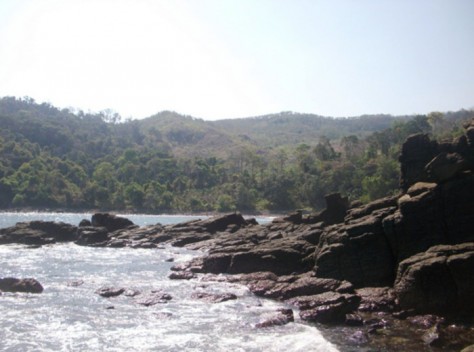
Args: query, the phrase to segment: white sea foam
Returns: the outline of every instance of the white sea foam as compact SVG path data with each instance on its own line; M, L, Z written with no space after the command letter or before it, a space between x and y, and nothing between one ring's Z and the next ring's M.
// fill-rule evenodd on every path
M283 305L276 302L255 297L245 287L233 284L198 281L175 281L167 279L171 263L164 261L171 256L179 260L190 259L194 252L173 248L139 250L83 247L72 244L58 244L34 249L16 245L0 245L0 255L3 263L0 276L33 277L39 280L46 290L41 294L23 294L3 293L0 297L0 350L7 351L220 351L336 351L335 347L325 340L317 329L297 321L283 326L261 329L257 329L254 325ZM155 289L169 294L174 298L168 303L145 307L136 303L136 298L122 296L106 299L94 292L102 286L124 287L141 291L143 296ZM192 292L234 293L239 299L216 304L210 304L192 297ZM75 281L84 283L76 287L70 284Z

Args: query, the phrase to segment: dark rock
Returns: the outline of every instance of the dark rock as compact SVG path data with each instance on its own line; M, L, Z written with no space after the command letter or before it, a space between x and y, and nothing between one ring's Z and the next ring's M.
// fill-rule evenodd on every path
M437 143L430 140L427 134L416 134L408 137L404 144L402 146L401 154L399 158L401 165L401 174L400 185L403 191L407 191L409 187L417 182L428 180L428 175L424 167L434 158L438 151L438 147Z
M125 292L125 289L123 288L111 287L103 287L94 292L101 296L106 298L119 296Z
M12 227L0 229L0 244L14 243L18 243L30 245L40 245L51 244L57 242L71 241L75 239L77 227L61 222L35 221L29 222L21 222Z
M161 304L169 302L172 298L172 296L166 293L161 292L157 291L158 292L152 292L149 294L142 297L136 301L136 303L147 307L159 304Z
M444 322L444 318L435 315L429 314L425 315L418 315L407 318L408 322L416 327L426 329L432 328L434 326L439 324L440 323Z
M207 232L212 233L221 231L225 231L228 227L232 225L236 225L239 227L243 227L247 225L247 222L240 213L236 212L236 213L227 214L216 218L212 218L208 220L203 221L201 225L205 228Z
M91 220L92 226L97 227L102 227L106 228L108 232L117 231L115 230L130 228L128 227L134 226L134 223L128 219L121 217L119 217L113 214L107 213L97 213L92 216Z
M326 209L322 211L319 215L320 221L322 221L327 225L335 224L343 222L347 211L349 207L349 202L347 197L342 197L339 193L336 193L325 196L326 205Z
M309 296L331 291L337 291L342 287L344 292L353 291L353 286L349 283L344 283L339 280L304 276L291 283L281 283L274 286L271 290L267 292L265 296L270 297L277 298L281 300L285 300L299 296Z
M436 246L423 253L418 254L403 261L399 264L395 286L395 291L401 307L405 309L413 309L419 313L429 313L457 315L461 314L465 315L474 314L474 277L474 243L467 243L452 246L446 245Z
M217 294L202 292L194 292L191 297L195 299L203 300L204 301L210 303L219 303L224 302L229 300L233 300L237 299L237 295L230 293Z
M0 278L0 291L9 292L14 292L37 293L43 293L43 287L36 279L32 278L27 278L21 279L8 277L6 278Z
M430 180L438 183L443 182L452 178L467 170L471 169L472 167L468 161L458 153L440 153L429 162L425 167L427 173Z
M285 325L289 323L294 321L294 316L293 311L292 309L288 309L282 308L283 309L278 309L276 314L275 314L261 322L256 324L256 328L265 328L274 326Z
M79 245L94 246L106 246L109 240L109 231L104 227L79 227L77 231L78 237L75 243Z
M300 308L300 317L304 320L317 322L325 324L340 323L344 322L347 314L351 313L357 309L360 301L360 297L352 294L343 294L335 292L328 292L317 295L297 297L288 301L288 303L293 304Z
M356 314L346 314L345 321L345 325L352 326L362 326L364 322L362 317L360 315Z
M177 272L172 272L168 277L169 279L174 280L189 280L195 278L195 274L193 272L187 271L175 271Z
M90 220L86 219L82 219L79 224L78 226L81 227L87 227L92 226L92 222Z
M365 332L361 330L357 330L357 331L350 335L347 339L350 344L357 345L363 345L368 343L369 342L369 338L366 332Z
M283 216L283 221L297 224L301 224L303 219L302 212L301 210L298 210L284 217Z
M388 287L369 287L365 288L356 289L356 293L361 297L361 302L359 306L359 311L374 312L391 312L395 311L398 307L395 294L392 288Z

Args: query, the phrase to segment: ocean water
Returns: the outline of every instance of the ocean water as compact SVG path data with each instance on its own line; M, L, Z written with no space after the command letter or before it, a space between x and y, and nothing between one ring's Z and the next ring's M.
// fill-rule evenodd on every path
M60 221L76 225L83 219L91 219L92 213L75 213L39 212L27 212L23 213L15 212L0 212L0 228L4 228L14 226L17 222L24 221L40 220L49 221ZM118 216L125 217L129 219L139 226L152 225L159 223L163 225L173 224L196 219L203 219L208 218L208 216L188 215L159 215L137 214L117 214ZM274 217L256 217L257 223L264 224L270 222Z
M274 301L258 298L241 285L206 281L204 276L193 281L169 280L170 266L189 260L200 253L171 247L156 249L103 248L83 247L70 243L32 248L20 245L0 245L1 270L0 277L34 277L45 287L42 294L4 293L0 294L0 351L7 351L338 351L336 347L325 339L317 328L300 321L295 310L295 322L286 325L267 328L256 328L256 324L265 320L285 305ZM91 218L85 214L50 214L46 216L17 214L17 218L0 214L2 228L11 221L41 220L55 220L76 224L83 218ZM118 297L102 298L95 291L104 286L121 287L141 293L134 297L122 295ZM192 294L201 293L234 293L238 299L213 304L194 298ZM139 300L155 291L171 294L172 300L147 307L139 304ZM131 220L140 225L165 221L147 216L143 218L128 216ZM190 219L185 216L174 222Z

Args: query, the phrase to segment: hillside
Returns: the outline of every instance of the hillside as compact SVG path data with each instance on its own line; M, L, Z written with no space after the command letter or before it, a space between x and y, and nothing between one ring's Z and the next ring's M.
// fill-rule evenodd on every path
M395 117L388 115L368 116L340 119L288 112L245 119L206 121L165 111L145 119L124 121L110 110L96 113L59 109L49 104L38 104L32 99L0 98L0 208L108 209L153 212L201 212L239 210L248 212L263 211L283 211L299 208L317 209L324 206L324 194L338 191L354 200L367 201L397 191L399 173L397 162L399 147L406 137L413 133L430 133L436 138L460 134L462 122L473 118L474 112L465 110L416 116Z

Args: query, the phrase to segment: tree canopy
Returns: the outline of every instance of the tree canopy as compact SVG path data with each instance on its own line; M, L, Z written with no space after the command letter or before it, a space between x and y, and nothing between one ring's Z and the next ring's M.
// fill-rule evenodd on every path
M339 191L354 200L368 201L398 191L399 169L397 159L401 143L412 133L430 133L439 139L459 134L462 122L474 117L472 109L449 113L434 112L426 115L396 117L385 115L338 119L289 112L253 118L209 122L167 111L146 119L125 121L111 110L95 113L56 108L46 103L38 104L31 98L0 98L0 209L25 208L125 210L147 212L202 212L239 210L244 212L285 211L297 208L320 209L324 206L324 195Z

